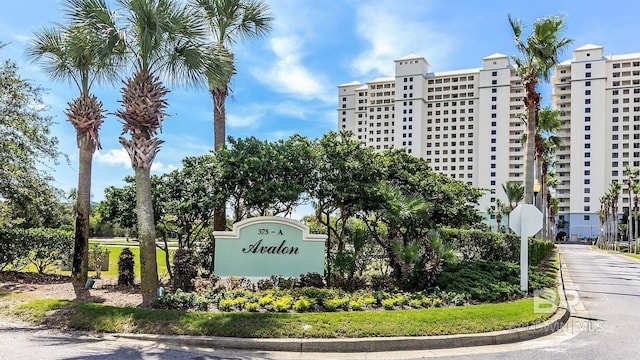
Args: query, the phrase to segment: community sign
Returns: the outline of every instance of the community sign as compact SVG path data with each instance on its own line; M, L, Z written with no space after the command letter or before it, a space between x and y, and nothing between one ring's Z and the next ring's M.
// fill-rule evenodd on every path
M309 234L309 227L295 220L278 217L266 216L251 218L235 223L231 232L215 231L215 254L214 273L219 276L266 277L273 275L280 276L293 277L312 272L320 274L324 273L324 249L327 236L323 234Z

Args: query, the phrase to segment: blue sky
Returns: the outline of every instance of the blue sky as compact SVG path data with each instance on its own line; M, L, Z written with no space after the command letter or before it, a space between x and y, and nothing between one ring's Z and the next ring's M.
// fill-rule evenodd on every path
M270 0L275 27L267 37L235 45L237 73L232 82L232 93L227 102L227 134L236 138L252 136L272 141L298 133L313 139L337 128L337 85L355 80L363 82L381 76L393 75L393 59L412 53L424 56L431 65L432 72L480 67L482 57L498 52L509 55L516 54L506 14L521 18L529 25L538 17L563 14L567 16L567 37L574 39L574 48L589 43L605 46L605 54L640 53L640 22L637 18L640 8L636 0L606 1L585 0L581 1L441 0L372 0L362 1L340 0ZM22 76L47 89L45 101L50 107L49 113L56 122L53 131L60 141L60 150L68 155L71 161L54 167L55 186L67 191L77 186L77 150L74 130L64 116L65 105L77 95L75 88L66 83L53 82L35 65L28 62L24 56L27 41L34 32L51 23L62 21L60 0L21 0L5 5L0 16L0 42L9 43L0 53L0 59L11 58L20 66ZM168 97L170 118L166 118L161 136L165 142L155 161L152 173L159 174L180 167L180 160L186 156L206 154L213 146L212 102L206 89L174 89ZM100 132L103 149L94 155L92 200L97 202L104 198L103 188L113 185L121 187L124 176L133 174L128 158L118 141L122 126L115 116L109 114ZM110 114L119 107L120 83L96 88L95 92ZM571 48L560 59L570 59ZM542 94L549 94L546 86Z

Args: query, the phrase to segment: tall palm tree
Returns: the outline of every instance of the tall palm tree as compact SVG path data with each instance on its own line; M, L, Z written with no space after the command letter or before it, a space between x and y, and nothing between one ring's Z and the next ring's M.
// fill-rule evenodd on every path
M509 182L502 184L502 188L507 198L509 208L509 212L513 210L520 202L524 200L524 188L521 182L509 181Z
M551 240L554 236L554 231L556 223L555 219L558 213L560 201L557 197L552 197L549 202L549 213L548 211L549 219L549 234L548 236Z
M137 224L140 248L141 284L144 303L151 303L158 285L154 216L151 192L150 169L163 141L157 137L166 114L167 103L165 96L169 91L163 84L159 76L164 76L176 84L198 84L206 73L210 76L220 70L211 56L206 56L203 50L205 42L205 27L191 9L175 0L116 0L121 9L113 13L104 0L86 0L91 5L77 9L75 18L78 23L87 23L104 32L106 41L115 44L125 44L124 52L133 74L125 80L122 92L122 107L114 114L123 120L123 134L130 134L130 139L120 137L120 142L130 156L135 175ZM118 14L117 20L110 15L114 13Z
M508 19L514 34L514 39L517 49L522 57L512 57L515 63L525 91L523 101L527 110L527 129L528 137L526 155L525 182L525 201L529 202L533 200L534 172L536 120L541 101L541 97L536 88L541 78L545 81L549 81L551 70L559 61L557 56L573 41L562 36L565 28L565 17L552 16L538 19L533 23L532 30L525 43L521 38L523 28L521 19L514 19L509 14Z
M499 199L497 199L496 202L496 210L495 212L496 216L497 228L497 232L501 232L502 214L507 214L507 222L508 224L509 215L512 209L505 203ZM508 225L507 223L507 227L508 229Z
M553 239L553 231L555 224L555 216L557 215L559 204L559 199L552 197L550 189L555 188L560 184L560 179L556 176L555 172L551 171L546 173L546 184L547 188L546 197L546 210L547 218L545 222L546 228L545 233L548 239Z
M556 150L560 145L561 139L554 134L561 128L561 122L559 118L559 111L554 110L548 106L539 110L537 115L535 139L535 155L536 173L541 186L540 196L536 203L542 205L549 190L547 183L547 174L549 169L552 165Z
M640 173L640 169L634 168L628 164L624 167L627 175L627 181L629 204L629 208L627 221L628 227L627 226L628 233L629 247L629 251L631 251L631 243L633 236L632 211L632 206L631 208L632 201L633 185L635 184L635 180Z
M640 219L638 216L638 194L640 194L640 182L635 182L633 185L633 191L635 195L634 198L634 211L635 227L635 231L633 235L633 239L635 239L634 246L634 253L637 253L638 249L638 240L640 228Z
M36 32L28 47L27 56L35 62L41 63L43 68L52 79L68 81L77 87L80 95L69 103L66 112L68 120L75 128L79 155L79 166L76 204L74 208L75 230L74 250L72 264L72 278L76 288L86 282L88 275L88 251L91 181L92 159L94 151L101 148L98 133L105 116L102 104L91 92L91 88L94 83L104 80L114 80L116 67L113 58L103 56L104 43L99 33L87 26L79 25L65 25L57 24ZM74 4L81 0L65 2L65 11L68 15L74 11Z
M190 0L190 4L198 10L198 15L207 22L207 27L215 42L213 46L216 52L229 57L231 62L227 71L223 74L213 73L208 75L209 90L213 99L214 149L216 151L223 147L226 141L226 99L229 93L229 85L235 72L234 56L228 48L240 40L260 37L265 35L270 31L273 18L270 14L270 7L261 1L251 0ZM226 218L224 206L214 213L214 230L226 230Z
M610 206L612 217L612 231L614 246L617 250L618 242L618 201L621 189L621 184L617 181L613 181L610 185L609 189L611 196L611 206Z

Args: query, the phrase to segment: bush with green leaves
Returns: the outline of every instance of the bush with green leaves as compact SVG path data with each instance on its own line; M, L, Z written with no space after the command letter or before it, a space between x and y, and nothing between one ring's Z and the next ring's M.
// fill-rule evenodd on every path
M31 264L34 265L39 273L44 273L46 270L55 265L73 251L73 236L70 232L54 229L35 228L26 230L27 242L31 244L28 254L28 259Z
M108 262L110 252L108 248L101 246L97 244L91 244L89 251L89 269L95 270L96 274L96 278L100 279L101 277L102 265L105 260Z
M174 288L183 290L184 291L192 291L196 288L193 282L197 275L197 269L193 262L193 250L181 248L175 251L173 255L173 284Z
M29 264L27 254L30 252L31 244L25 229L2 227L0 229L0 271L10 268L17 271L21 270Z
M125 286L133 286L135 277L134 270L135 259L134 255L128 247L124 247L119 255L118 268L118 285Z
M546 240L533 238L529 238L528 245L528 261L530 266L536 266L544 260L549 257L550 253L554 249L555 245L553 242Z
M514 262L519 261L520 241L520 237L515 234L508 233L508 234L479 230L473 230L444 228L440 230L440 234L444 243L451 247L460 254L462 261L467 262L481 260Z
M481 302L495 302L509 300L524 295L520 289L520 268L518 264L493 261L478 261L469 263L448 264L436 280L436 286L445 291L468 295L470 300ZM555 284L555 277L551 274L543 274L537 273L535 267L529 267L530 290L540 289ZM461 300L443 299L453 301L463 301Z

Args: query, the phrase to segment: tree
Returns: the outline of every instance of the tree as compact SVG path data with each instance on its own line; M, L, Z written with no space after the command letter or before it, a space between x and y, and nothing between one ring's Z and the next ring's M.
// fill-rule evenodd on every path
M509 181L509 182L502 184L502 188L505 193L507 197L508 205L511 212L524 198L524 188L521 182Z
M545 81L549 80L551 71L558 62L559 54L573 41L562 36L565 28L565 17L552 16L538 19L533 23L532 30L525 43L521 38L523 27L520 19L514 19L509 14L508 19L514 34L514 40L521 57L512 56L515 63L525 91L523 99L527 112L527 133L528 137L526 155L525 180L525 201L532 202L533 198L535 147L535 141L537 113L540 107L541 97L537 90L537 85L541 78Z
M149 304L155 297L155 291L158 286L158 278L155 245L155 224L151 191L150 168L162 142L157 136L166 115L167 102L164 98L169 91L158 76L165 76L177 84L197 84L205 75L212 76L223 73L220 64L203 52L205 41L204 27L190 7L179 5L175 0L117 0L120 10L113 12L103 0L93 0L91 6L82 6L73 13L75 23L88 25L103 32L105 42L112 44L124 44L123 54L130 63L133 73L125 82L122 91L122 108L115 113L123 122L123 134L130 133L131 139L121 137L120 141L130 156L135 175L136 189L136 208L138 232L140 243L141 284L144 304ZM116 19L112 14L119 14ZM122 20L122 24L115 21Z
M53 178L44 170L52 162L56 162L61 153L57 150L58 140L49 132L53 119L43 114L47 109L42 100L44 90L19 76L17 64L10 60L5 60L0 63L0 165L0 195L5 221L13 225L27 228L51 225L57 220L53 216L57 213L56 208L63 193L49 185ZM0 48L4 47L0 42Z
M71 26L55 25L35 33L27 53L30 58L42 64L42 68L52 79L68 81L76 86L80 95L70 103L66 112L69 122L75 127L79 157L79 169L76 205L74 209L75 226L74 247L72 267L72 279L77 287L82 287L87 280L89 255L89 229L92 157L95 150L101 148L98 133L105 116L102 104L91 92L91 87L95 82L103 80L113 80L115 76L115 63L112 58L104 56L106 44L103 40L101 34L91 27L80 24ZM68 0L64 5L67 13L71 16L80 2L80 7L90 5L88 0Z
M340 253L345 247L344 231L348 220L358 212L376 208L381 201L380 180L382 173L377 159L380 155L371 148L354 139L351 132L346 131L336 132L331 131L318 140L315 169L313 173L313 186L308 193L315 199L316 218L318 223L326 227L328 236L326 250L327 263L326 278L330 280L331 270L331 263L334 257L333 253Z
M226 119L225 102L229 92L229 84L235 72L234 55L230 52L229 47L244 39L259 38L267 34L271 29L271 24L273 19L270 15L270 7L262 1L250 0L190 0L190 3L198 9L198 15L206 22L209 33L213 36L214 42L212 46L217 47L217 53L228 55L232 62L224 74L214 73L207 74L210 92L214 103L214 147L216 151L224 146L226 139L225 123Z
M610 200L611 204L610 207L612 218L612 225L611 230L613 238L614 248L617 248L618 236L618 201L621 189L621 184L617 181L613 181L610 185L609 191L611 196Z
M206 22L208 29L214 40L212 52L227 56L232 61L224 73L214 72L207 74L209 89L213 99L214 145L214 150L218 151L224 146L226 139L226 99L229 93L229 86L231 79L235 72L234 56L228 48L240 40L247 38L259 38L270 31L273 18L269 14L270 10L269 6L261 1L249 0L190 0L190 4L198 9L198 16ZM226 230L225 210L223 205L216 213L214 221L215 230Z
M635 179L640 175L640 169L634 168L627 164L625 167L625 171L627 175L627 183L629 200L629 204L628 221L627 220L628 227L629 251L631 251L631 245L633 237L632 210L633 210L631 205L633 197L632 196L633 190L633 186L635 183Z
M274 143L260 140L253 137L242 139L229 138L230 147L221 149L215 153L215 159L220 176L218 188L227 196L233 209L234 221L239 221L247 217L271 215L291 215L296 206L303 202L305 192L310 188L314 166L315 156L313 144L303 136L295 135L286 140L280 140Z
M639 245L638 242L639 233L640 229L640 219L638 216L638 194L640 194L640 182L635 182L633 185L633 191L635 195L633 200L634 208L633 206L634 211L635 225L635 232L633 237L635 240L634 253L637 253Z

